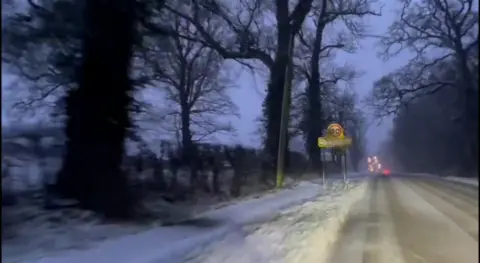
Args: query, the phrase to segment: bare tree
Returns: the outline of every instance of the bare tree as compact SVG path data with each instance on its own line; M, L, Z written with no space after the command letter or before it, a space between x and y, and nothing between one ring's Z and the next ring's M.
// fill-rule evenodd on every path
M17 79L9 83L6 89L12 93L8 98L13 99L12 107L18 115L32 114L46 113L55 118L65 115L66 97L70 91L78 87L77 82L76 69L80 65L83 54L81 44L85 27L84 22L82 1L60 0L62 1L43 0L39 1L25 1L25 5L19 4L17 8L11 6L7 9L11 12L2 17L2 61L5 65L4 70ZM144 104L135 100L130 106L130 110L136 113L144 111ZM132 82L135 87L141 87L145 81L139 76L132 75ZM138 46L143 38L137 38L134 44Z
M415 54L404 67L384 78L376 86L373 95L379 109L376 115L383 115L392 113L403 105L410 102L416 97L433 93L447 86L454 86L460 81L460 87L467 97L475 97L478 89L473 71L474 65L479 62L472 56L478 52L478 10L474 10L474 0L429 0L420 2L406 1L399 1L402 5L398 16L389 29L389 33L380 40L382 47L381 54L386 60L407 50ZM448 59L455 61L447 64L459 70L456 79L447 79L439 77L432 69ZM466 112L475 112L473 102L466 103ZM388 109L382 112L383 105Z
M225 60L215 51L203 43L193 40L198 34L194 26L189 21L170 14L170 24L173 30L178 33L172 36L166 42L163 38L151 37L146 42L152 44L144 47L143 58L149 70L150 86L159 88L165 96L168 108L162 109L164 121L169 120L174 122L172 127L176 129L177 123L181 134L181 158L184 163L191 166L192 180L197 177L193 161L199 157L196 149L195 144L219 133L228 133L234 131L232 125L223 117L238 116L237 107L232 101L228 93L231 83L230 78L223 69ZM168 52L158 48L163 45L168 47ZM212 30L217 30L217 34L222 34L219 27Z
M304 112L305 115L303 124L306 137L306 146L312 162L317 166L321 166L319 149L316 143L317 139L322 133L326 126L322 121L324 113L322 111L322 102L321 98L323 95L321 89L329 84L336 84L340 81L350 81L358 75L351 67L339 67L331 64L326 67L321 68L321 64L326 65L331 60L335 50L341 50L352 53L356 50L356 41L363 36L366 28L361 18L370 15L380 15L372 9L374 1L364 0L323 0L314 2L312 10L313 21L316 28L310 29L306 23L299 37L301 45L297 52L297 56L301 64L306 58L309 63L298 65L298 69L305 78L307 83L305 95L306 97ZM337 37L330 37L333 41L326 37L327 33L329 35L333 34ZM330 26L333 32L327 32ZM337 28L345 28L345 30L340 30Z
M478 18L478 11L471 0L428 0L420 2L400 1L402 6L394 23L390 26L388 34L380 39L380 43L383 48L380 53L385 59L401 54L405 51L413 52L413 55L405 66L383 77L374 84L373 90L368 102L372 106L377 117L398 113L402 108L407 107L423 96L432 95L446 88L454 88L457 99L456 104L463 107L456 115L460 125L469 132L470 158L478 155L478 145L477 141L478 133L478 89L476 72L478 68Z
M79 67L75 68L78 87L69 94L67 102L67 113L66 132L67 138L66 153L59 176L58 189L61 194L79 200L83 207L102 213L107 216L125 218L133 215L135 205L129 191L127 178L121 170L121 165L124 155L124 144L127 132L131 123L128 109L132 99L133 87L129 77L131 62L136 34L136 25L135 0L102 1L85 1L85 29L82 44L82 59Z
M455 91L452 89L443 89L438 92L430 96L421 98L414 102L406 109L401 109L394 120L391 135L388 141L388 152L396 163L407 171L412 172L428 172L442 175L453 172L458 176L472 174L472 159L468 155L468 138L465 138L465 133L462 127L455 124L450 117L455 108L445 106L454 100ZM456 137L456 141L451 139Z
M45 0L41 1L28 1L27 10L15 9L3 19L2 34L4 40L2 44L2 60L6 65L9 73L18 77L19 81L13 82L9 88L21 93L21 100L15 102L14 106L23 112L47 106L59 109L55 105L60 97L64 95L66 90L76 87L75 78L75 69L79 64L81 56L81 36L83 29L81 8L78 1L56 1Z
M346 90L338 94L333 105L334 111L342 114L337 121L341 122L345 131L346 135L352 138L352 143L347 150L349 154L348 158L355 171L358 171L360 162L364 157L366 153L366 134L367 124L365 114L359 107L359 100L357 94L348 90Z
M268 2L253 0L242 0L235 3L218 1L210 1L206 2L194 1L187 5L179 4L167 4L167 9L171 12L192 23L201 35L201 41L217 51L223 58L239 60L254 59L259 61L267 67L270 73L268 90L264 105L264 114L266 118L266 128L267 132L265 147L275 163L278 148L281 106L287 66L290 40L299 30L310 9L313 0L300 0L290 12L289 0L277 0L274 5ZM212 16L217 20L221 22L220 26L226 30L224 35L220 38L211 34L206 27L205 17ZM166 30L150 22L147 27L158 32ZM265 19L271 20L266 23Z
M392 133L388 142L388 150L395 164L408 171L422 171L442 174L452 172L463 174L469 174L478 169L478 134L473 131L466 129L462 121L465 111L463 104L461 103L464 93L459 91L457 86L448 86L426 96L421 96L409 102L408 107L404 107L397 110L393 125ZM441 67L446 61L431 69L446 79L455 79L456 72L449 69L452 67ZM478 125L478 119L469 119L474 125ZM452 65L456 63L451 60Z
M237 108L227 93L232 86L228 75L222 70L224 65L223 60L216 52L204 44L177 36L173 36L170 40L170 52L158 52L154 46L144 53L144 59L151 68L152 76L151 85L158 85L165 94L167 100L172 102L164 114L179 116L183 147L189 148L193 142L204 140L214 134L224 132L230 132L234 129L228 122L218 117L233 115L237 116ZM185 36L190 35L192 39L196 34L191 23L178 17L173 17L175 31Z

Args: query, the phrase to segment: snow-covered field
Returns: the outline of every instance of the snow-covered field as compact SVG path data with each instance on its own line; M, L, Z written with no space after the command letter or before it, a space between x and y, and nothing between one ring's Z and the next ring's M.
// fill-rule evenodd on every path
M318 182L301 182L293 188L274 193L270 193L262 197L252 198L199 215L198 219L181 225L166 227L160 227L154 224L145 225L107 224L89 213L70 210L55 213L29 209L22 211L17 209L15 216L10 220L30 220L29 224L23 224L16 228L10 229L12 237L3 238L2 247L2 261L10 263L16 262L79 263L89 262L94 263L110 262L123 263L172 262L177 261L182 262L181 258L194 249L225 236L226 234L242 230L244 225L270 220L277 216L279 211L314 199L325 190ZM326 195L324 201L310 203L297 208L303 211L328 209L328 205L324 207L321 203L335 203L336 198L343 196L340 191L331 190L332 195ZM289 211L284 218L290 218L289 214L297 212ZM4 209L2 213L8 217L8 212ZM8 224L8 220L3 220L2 224ZM337 182L335 189L339 190Z
M363 195L367 184L357 182L344 187L343 183L338 183L332 186L328 193L320 196L316 199L284 211L275 220L266 223L246 226L239 231L234 231L213 245L206 248L198 249L190 254L188 262L193 263L217 263L221 262L238 263L278 263L282 262L297 263L322 263L327 260L329 249L336 239L337 234L350 209Z

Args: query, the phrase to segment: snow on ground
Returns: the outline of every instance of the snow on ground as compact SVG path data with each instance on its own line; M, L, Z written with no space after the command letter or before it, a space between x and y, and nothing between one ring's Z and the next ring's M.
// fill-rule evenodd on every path
M18 262L49 262L69 263L100 262L137 263L157 261L162 262L173 262L167 259L185 255L185 251L189 251L199 245L216 239L241 225L259 221L272 219L279 210L314 199L322 192L323 187L316 182L300 182L294 188L268 194L262 198L251 199L202 214L199 218L181 225L166 227L158 227L158 225L106 224L91 214L72 210L58 211L54 213L42 211L32 211L31 207L25 211L16 210L17 215L10 220L30 220L30 222L12 230L18 237L4 238L2 244L2 261L9 263ZM1 211L6 215L7 210Z
M447 176L448 177L444 177L444 179L449 181L461 183L471 185L478 187L479 185L479 183L478 178L465 178L461 177Z
M85 247L94 242L116 237L135 233L147 229L152 226L108 224L102 224L99 218L88 212L74 209L69 209L61 211L45 211L28 206L11 212L8 208L3 208L2 213L10 214L7 217L9 222L2 222L2 227L8 231L7 233L2 233L2 261L9 262L20 262L24 259L42 257L60 250ZM12 220L20 220L27 221L27 223L16 225Z
M466 184L478 187L479 185L479 181L477 177L474 178L470 177L466 177L446 176L442 176L433 174L423 173L409 173L405 175L420 177L440 178L444 180L465 184Z
M334 242L337 234L350 209L363 195L366 188L366 183L357 181L344 187L343 183L334 185L328 190L328 194L319 196L318 198L287 210L278 215L275 220L263 224L249 225L243 227L237 231L233 231L220 241L211 246L191 253L187 262L192 263L218 263L222 262L237 263L278 263L282 262L295 263L322 263L327 260L329 248Z

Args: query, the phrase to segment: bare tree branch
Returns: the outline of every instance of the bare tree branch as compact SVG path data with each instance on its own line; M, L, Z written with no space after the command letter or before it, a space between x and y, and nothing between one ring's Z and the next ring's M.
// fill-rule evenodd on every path
M203 42L195 40L201 34L193 23L178 16L170 15L172 29L179 34L171 36L168 44L171 48L170 52L163 52L153 49L145 49L142 58L150 69L151 85L157 87L166 95L166 99L172 103L169 109L165 109L162 120L179 122L182 135L182 145L187 148L192 146L186 145L208 138L212 135L223 132L233 132L233 127L219 116L237 116L237 109L227 93L231 86L228 77L224 75L222 69L225 60ZM222 28L211 28L215 25L210 23L210 27L203 28L215 37L223 33ZM203 21L208 25L210 17ZM168 116L175 116L174 119Z
M456 87L467 93L474 93L478 88L474 71L475 63L472 63L473 48L478 42L478 12L472 9L473 0L431 0L419 2L408 1L404 0L398 16L389 29L389 33L380 40L382 48L380 54L383 58L388 59L401 53L406 50L412 51L414 55L405 66L377 82L374 87L369 103L379 115L383 116L396 113L404 106L412 102L417 97L433 94L446 87ZM456 70L451 79L440 76Z

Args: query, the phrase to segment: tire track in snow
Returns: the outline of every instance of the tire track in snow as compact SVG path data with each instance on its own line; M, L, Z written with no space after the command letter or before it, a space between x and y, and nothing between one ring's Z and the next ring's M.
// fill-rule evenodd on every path
M369 182L368 190L364 196L350 212L347 217L347 219L340 231L339 236L333 248L328 262L333 263L384 263L387 259L389 263L398 262L398 260L391 261L391 257L397 254L394 250L396 241L392 239L392 231L390 231L389 216L386 209L387 205L384 202L382 186L382 178L375 178Z
M455 206L472 217L478 219L478 199L471 197L467 197L461 194L460 190L453 190L450 188L446 187L442 184L431 183L429 182L421 181L416 183L421 187L433 193L441 198L442 200Z
M395 226L395 232L405 261L409 263L423 262L428 263L471 263L478 262L478 242L465 232L465 229L446 215L467 215L451 204L446 202L426 189L421 187L416 184L415 180L392 180L386 184L387 198L389 202L393 217Z
M478 242L478 206L464 202L465 200L460 199L454 194L442 191L443 189L438 188L420 181L408 181L407 184L411 189L443 214L452 220L453 222L470 236Z
M380 185L379 179L375 179L371 184L371 194L369 204L369 211L367 221L367 226L364 249L362 257L362 262L379 262L379 231L380 217L378 209L378 205L379 183Z

